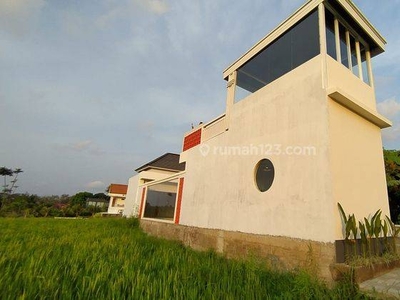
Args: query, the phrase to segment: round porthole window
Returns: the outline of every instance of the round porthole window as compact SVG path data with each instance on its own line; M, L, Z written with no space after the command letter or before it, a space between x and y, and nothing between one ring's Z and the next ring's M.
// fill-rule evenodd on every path
M272 163L269 159L261 159L263 160L259 161L255 168L255 181L258 189L262 192L264 192L268 190L272 185L274 178L274 167Z

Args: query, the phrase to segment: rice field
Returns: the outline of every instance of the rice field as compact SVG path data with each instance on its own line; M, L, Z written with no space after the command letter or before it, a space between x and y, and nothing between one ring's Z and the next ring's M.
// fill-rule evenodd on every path
M343 283L333 289L329 289L306 272L285 273L268 270L261 264L254 261L244 261L228 260L212 252L196 252L178 243L149 237L138 228L136 220L116 219L90 219L62 220L33 218L21 219L0 219L0 299L186 299L347 299L364 298L353 286Z

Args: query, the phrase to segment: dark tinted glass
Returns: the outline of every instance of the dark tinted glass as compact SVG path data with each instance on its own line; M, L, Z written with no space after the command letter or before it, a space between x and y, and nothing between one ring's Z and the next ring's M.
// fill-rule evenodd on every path
M362 64L363 78L364 82L368 84L370 84L369 76L368 71L367 63L366 58L366 53L365 46L360 43L360 51Z
M247 91L254 92L283 75L312 58L319 54L319 40L318 17L317 10L309 15L284 34L240 68L238 69L237 78L237 85Z
M334 17L332 13L328 10L325 10L326 28L327 51L328 55L329 55L336 60L336 45L335 38L334 21Z
M291 33L290 31L284 35L276 41L271 45L269 47L267 51L269 51L270 55L269 74L270 82L274 80L283 75L291 70L291 53L292 49L291 44Z
M157 187L149 187L147 191L145 211L144 212L144 217L151 218L155 218L169 220L173 220L174 216L176 195L176 192L161 191L162 188L168 190L171 188L166 186L161 188L156 186ZM176 185L170 187L176 191Z
M339 24L340 45L341 59L341 63L348 68L349 67L349 63L347 47L346 38L346 31L345 27L341 24Z
M305 19L295 26L291 31L291 40L292 46L291 50L292 60L292 69L297 67L314 57L320 53L319 42L319 36L318 15L317 11L315 11Z
M263 159L257 164L256 169L256 174L255 176L256 184L258 188L261 192L264 192L268 190L272 185L274 178L274 167L271 161L267 159Z
M350 41L351 51L351 55L352 69L354 75L359 76L359 72L357 56L356 49L355 39L354 37L350 35Z

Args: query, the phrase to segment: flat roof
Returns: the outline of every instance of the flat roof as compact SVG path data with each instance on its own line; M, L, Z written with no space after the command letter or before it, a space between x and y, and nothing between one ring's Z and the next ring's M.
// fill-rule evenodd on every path
M308 1L274 29L251 48L243 55L227 68L223 71L223 78L227 79L229 75L239 68L288 30L322 3L329 5L336 9L341 16L344 14L347 21L351 21L351 26L357 31L362 30L362 32L357 32L363 36L361 37L366 37L372 52L376 55L383 52L385 47L386 41L369 21L356 6L351 0L308 0Z

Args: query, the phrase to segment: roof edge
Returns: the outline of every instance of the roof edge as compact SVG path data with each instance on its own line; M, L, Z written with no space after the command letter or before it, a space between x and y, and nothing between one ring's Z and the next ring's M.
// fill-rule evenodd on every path
M260 40L240 57L223 71L223 79L227 78L233 71L237 69L249 60L260 51L283 33L303 17L309 13L321 3L325 0L310 0L305 3L276 27Z
M320 4L325 2L327 0L309 0L276 27L230 65L223 71L223 79L225 79L233 72L239 68L256 55L263 49L270 44L280 36L314 9ZM384 53L385 49L385 44L387 43L385 39L360 10L351 0L333 0L341 6L369 36Z
M164 154L143 165L136 169L135 170L136 172L140 172L138 171L141 170L147 167L148 166L149 166L156 161L159 160L168 155L174 155L179 157L180 155L180 154L168 152Z

